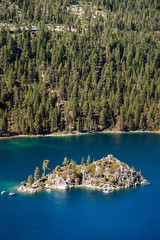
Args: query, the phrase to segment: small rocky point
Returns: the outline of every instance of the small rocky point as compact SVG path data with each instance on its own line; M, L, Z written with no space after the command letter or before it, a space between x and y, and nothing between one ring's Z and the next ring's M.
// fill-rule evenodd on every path
M32 185L28 186L28 184L24 183L20 186L16 187L18 192L23 192L34 193L40 191L45 190L49 191L55 189L63 190L70 189L76 187L97 189L105 191L111 191L143 185L149 183L142 176L140 172L136 172L133 167L131 168L126 164L113 157L112 155L108 155L108 156L92 163L87 164L79 165L72 161L63 167L58 166L52 171L44 177L34 182Z

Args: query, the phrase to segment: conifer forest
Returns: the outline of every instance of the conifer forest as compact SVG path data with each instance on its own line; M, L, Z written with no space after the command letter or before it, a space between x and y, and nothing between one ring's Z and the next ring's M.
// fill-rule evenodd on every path
M49 0L0 0L0 7L0 126L0 135L4 136L18 134L48 134L58 132L69 132L76 131L80 132L99 131L106 129L126 131L147 130L152 131L160 129L160 0L154 0Z

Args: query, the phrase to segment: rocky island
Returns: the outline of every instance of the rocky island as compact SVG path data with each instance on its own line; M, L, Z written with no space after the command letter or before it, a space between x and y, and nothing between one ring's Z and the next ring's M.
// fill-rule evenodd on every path
M27 182L22 182L20 186L16 187L18 191L21 192L36 193L34 192L45 190L50 191L53 189L65 190L77 187L98 189L108 192L120 189L136 186L142 185L148 182L142 177L141 172L136 172L133 167L131 168L126 164L113 157L111 154L97 161L89 162L91 161L90 156L88 156L86 164L82 156L82 160L81 165L77 165L73 160L69 161L66 156L64 159L63 166L59 165L47 175L45 173L48 168L49 171L49 160L44 160L42 168L43 168L44 172L40 179L40 171L37 166L34 172L34 181L32 175L29 175Z

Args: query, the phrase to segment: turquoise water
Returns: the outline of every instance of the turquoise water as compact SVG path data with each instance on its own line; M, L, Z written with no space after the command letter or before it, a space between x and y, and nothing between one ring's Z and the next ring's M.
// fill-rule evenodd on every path
M49 159L51 168L55 167L57 164L61 164L65 156L80 163L82 155L86 159L89 154L96 160L111 153L120 160L134 167L137 171L141 170L143 176L152 184L126 190L122 190L109 194L105 194L101 191L78 189L67 191L53 191L49 193L44 192L33 195L23 194L18 194L14 197L9 197L8 194L0 196L0 239L30 240L35 239L57 240L66 239L101 239L160 239L160 233L159 229L160 223L160 134L137 133L132 134L100 134L63 137L30 138L18 139L5 139L0 141L0 191L4 190L8 191L22 180L26 180L29 174L33 172L36 166L41 166L44 159Z

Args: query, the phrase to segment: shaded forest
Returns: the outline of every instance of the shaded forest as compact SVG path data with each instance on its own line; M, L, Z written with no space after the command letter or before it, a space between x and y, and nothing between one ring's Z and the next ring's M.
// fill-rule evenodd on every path
M2 108L0 114L0 135L23 134L44 134L57 132L84 131L93 131L107 129L115 129L124 131L147 130L160 130L160 5L159 1L139 0L103 0L95 1L43 0L19 0L11 1L3 0L0 5L0 100ZM57 26L64 27L60 32L56 30Z

